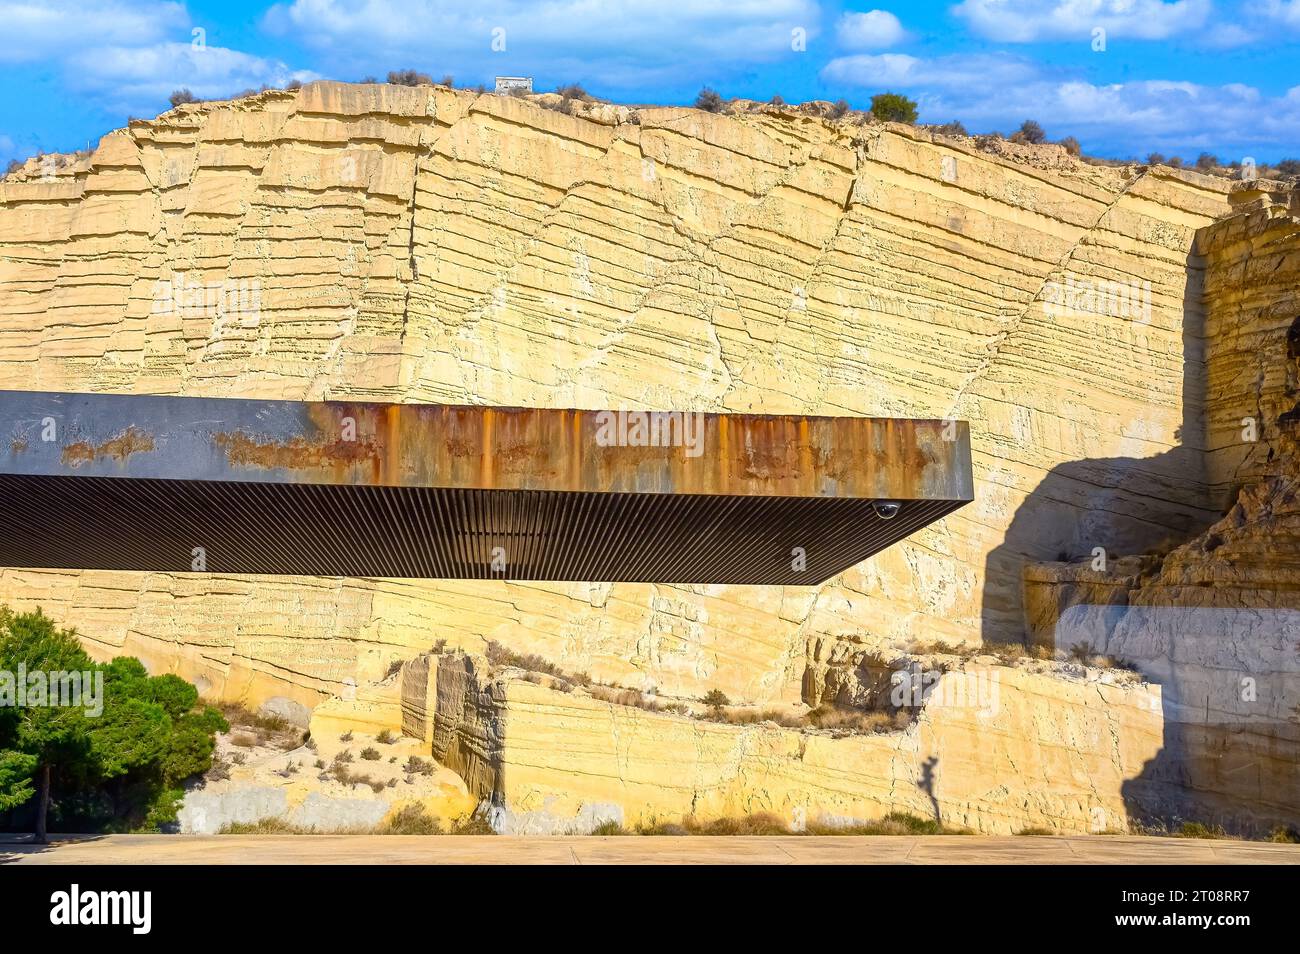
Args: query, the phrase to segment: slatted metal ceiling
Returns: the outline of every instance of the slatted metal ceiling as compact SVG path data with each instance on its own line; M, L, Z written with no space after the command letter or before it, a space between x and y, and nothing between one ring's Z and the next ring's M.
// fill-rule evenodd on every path
M304 485L84 477L31 477L0 475L0 494L10 502L7 530L0 535L0 566L188 572L197 546L202 549L208 572L341 576L799 585L817 583L857 563L961 505L951 501L905 501L893 520L881 520L868 500L700 495L617 494ZM806 568L794 570L796 546L805 550Z

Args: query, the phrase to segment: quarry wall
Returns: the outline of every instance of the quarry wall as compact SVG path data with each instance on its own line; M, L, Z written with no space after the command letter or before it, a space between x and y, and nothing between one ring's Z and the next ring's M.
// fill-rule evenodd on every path
M989 151L908 127L840 123L773 107L740 109L733 117L673 108L597 107L572 117L521 99L434 88L319 83L225 103L188 105L107 135L92 153L49 178L23 171L0 184L0 377L4 387L292 398L360 398L529 405L970 418L978 501L822 587L784 589L431 581L199 579L184 576L0 571L0 586L16 605L40 604L82 628L103 653L127 651L205 679L210 692L254 700L274 692L310 701L441 639L473 649L494 638L614 682L692 696L715 686L743 700L798 699L807 637L867 634L877 640L1016 641L1022 632L1021 565L1106 545L1128 553L1213 520L1197 421L1204 403L1193 295L1204 263L1192 251L1194 232L1228 209L1228 185L1190 172L1085 165L1053 148ZM1070 288L1137 288L1126 309L1062 307Z

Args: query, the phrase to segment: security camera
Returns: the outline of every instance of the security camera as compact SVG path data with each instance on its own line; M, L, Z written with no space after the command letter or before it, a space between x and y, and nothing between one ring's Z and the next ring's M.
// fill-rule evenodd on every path
M879 500L873 502L872 506L879 518L883 520L889 520L894 518L901 510L901 503L895 501Z

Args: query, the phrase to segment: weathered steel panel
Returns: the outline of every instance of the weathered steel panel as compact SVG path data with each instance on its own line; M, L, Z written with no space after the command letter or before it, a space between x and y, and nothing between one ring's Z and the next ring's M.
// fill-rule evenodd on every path
M605 581L815 583L973 499L968 429L963 422L798 416L690 414L250 400L0 391L0 485L9 524L0 547L0 565L189 570L197 548L208 571L348 575L484 577ZM901 503L896 518L882 521L873 505L883 499Z

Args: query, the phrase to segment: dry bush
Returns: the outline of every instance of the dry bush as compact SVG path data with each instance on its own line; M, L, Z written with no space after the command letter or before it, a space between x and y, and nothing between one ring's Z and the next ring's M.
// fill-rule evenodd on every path
M292 825L285 819L278 817L262 818L253 823L235 822L230 823L220 828L220 834L307 834L314 833L314 829L304 829Z
M755 813L735 818L723 818L702 822L690 818L683 820L683 826L690 835L728 835L751 836L781 835L790 834L789 825L780 817L770 813Z
M555 92L565 100L570 100L577 99L582 101L586 101L592 98L580 84L576 83L572 83L557 87Z
M453 835L495 835L496 833L485 818L474 816L458 820L452 823L449 833Z
M686 827L680 823L662 822L652 820L639 826L636 830L638 834L648 836L679 836L691 834Z
M414 775L418 774L428 776L434 775L436 764L431 760L427 760L417 756L413 755L408 758L404 769L407 774Z
M322 829L294 825L279 816L264 818L252 823L231 823L220 829L220 834L234 834L238 835L257 834L279 835L284 834L303 835L372 834L375 830L358 827L351 827L332 829Z
M495 668L519 668L531 673L542 673L574 684L586 686L592 682L587 673L572 673L564 670L537 654L520 654L494 640L488 642L485 651L486 658Z
M912 718L906 710L889 711L858 709L823 704L815 709L801 713L775 708L732 708L712 707L697 715L697 719L733 725L748 725L770 723L793 730L816 729L827 731L839 736L888 732L906 728Z
M1221 839L1227 837L1223 828L1218 825L1208 825L1198 822L1184 822L1170 834L1174 837L1197 839Z
M428 74L421 73L411 69L406 69L395 71L390 71L387 75L387 84L413 87L418 86L430 86L434 85L432 80Z
M969 646L955 644L940 640L926 641L913 641L908 647L907 652L912 655L950 655L962 657L975 655L984 651L982 646Z
M293 725L280 716L251 711L241 704L227 702L216 705L236 735L252 736L255 742L247 743L235 742L232 736L233 744L249 747L253 745L270 745L287 751L299 747L307 737L306 731Z
M257 736L252 733L240 731L232 734L230 738L231 744L239 747L248 748L254 747L258 742Z
M713 89L706 87L699 92L694 103L694 108L710 112L717 113L725 111L726 104L722 97Z
M360 755L361 759L368 761L379 761L381 757L379 750L372 746L367 746L361 750Z
M332 777L341 784L348 786L360 784L365 785L376 793L381 793L387 786L386 782L377 780L368 774L354 774L344 765L336 764L329 769Z
M811 835L824 836L829 835L892 836L915 835L968 834L965 829L951 829L932 819L923 818L904 812L890 812L880 820L842 827L822 824L810 824L804 833Z
M719 722L736 725L760 724L771 722L783 727L795 729L806 728L808 724L806 716L801 714L773 708L762 709L748 708L734 708L730 709L712 708L699 716L702 720Z
M403 807L379 826L376 833L386 835L435 835L442 834L442 825L438 818L428 815L424 805L417 802Z
M910 720L908 713L902 709L896 712L866 711L823 705L808 714L808 722L817 728L831 731L838 734L870 734L894 731L905 728Z
M635 689L597 685L589 686L589 693L593 698L612 704L633 707L653 712L663 711L664 707L655 698Z

